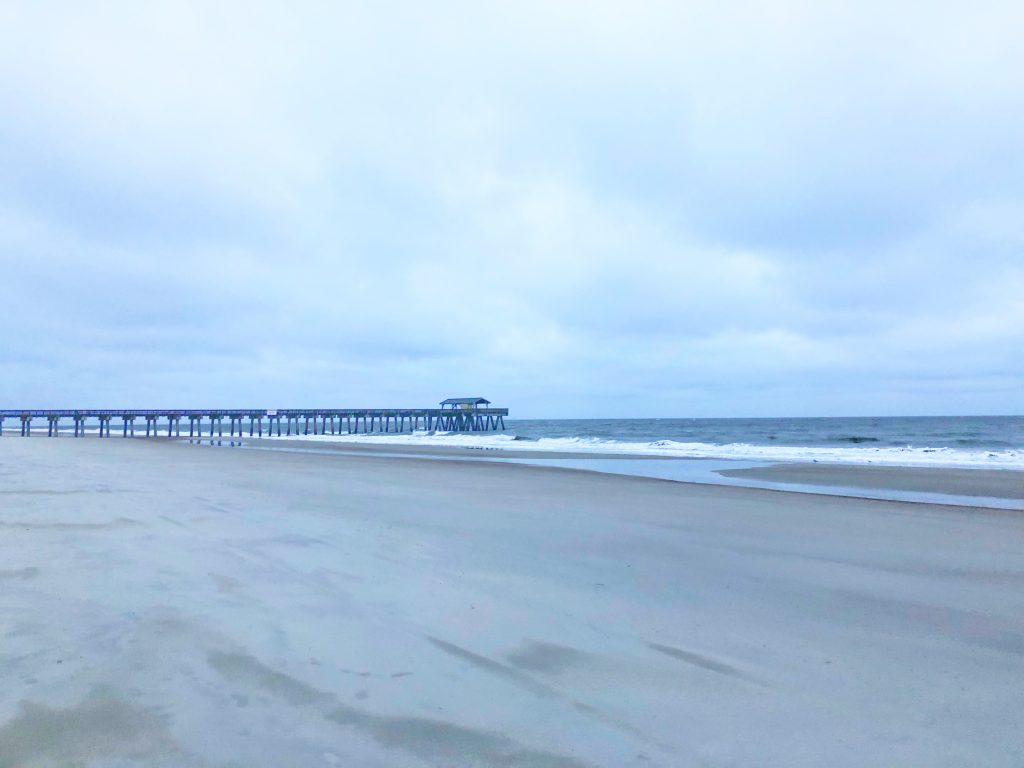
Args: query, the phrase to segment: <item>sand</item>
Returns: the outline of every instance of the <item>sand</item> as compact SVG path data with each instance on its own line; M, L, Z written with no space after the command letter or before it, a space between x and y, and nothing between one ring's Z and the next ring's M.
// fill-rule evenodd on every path
M166 440L3 439L0 448L0 768L20 766L651 766L1021 766L1024 756L1024 514L698 485L518 465L342 455L298 454L186 445Z
M1002 470L947 468L910 468L886 466L849 465L813 463L777 464L773 466L720 471L726 477L755 479L781 483L866 489L882 489L992 498L1024 500L1024 472L1013 470Z

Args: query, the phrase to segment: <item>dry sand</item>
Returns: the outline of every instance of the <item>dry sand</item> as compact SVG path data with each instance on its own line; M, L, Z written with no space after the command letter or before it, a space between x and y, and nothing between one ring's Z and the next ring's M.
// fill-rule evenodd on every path
M697 485L515 465L220 449L158 440L4 439L0 447L0 766L354 766L1022 766L1024 757L1024 514Z

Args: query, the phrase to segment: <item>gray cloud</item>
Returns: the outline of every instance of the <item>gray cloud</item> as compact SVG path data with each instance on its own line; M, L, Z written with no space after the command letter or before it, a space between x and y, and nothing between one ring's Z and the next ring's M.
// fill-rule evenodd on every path
M5 7L0 15L0 262L4 274L3 359L8 404L419 404L460 392L481 392L525 415L692 415L1021 412L1024 408L1024 181L1024 59L1013 33L1024 19L1011 3L932 4L925 14L875 4L783 2L764 6L588 3L382 8L305 3L286 13L269 4L109 4L71 8Z

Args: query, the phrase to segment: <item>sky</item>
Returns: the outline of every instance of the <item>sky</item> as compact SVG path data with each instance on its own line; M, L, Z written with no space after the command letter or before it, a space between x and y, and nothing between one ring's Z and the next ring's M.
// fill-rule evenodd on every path
M1014 2L601 2L149 2L57 3L0 1L0 397L4 407L424 407L450 396L481 395L525 418L988 414L1024 414L1024 6Z

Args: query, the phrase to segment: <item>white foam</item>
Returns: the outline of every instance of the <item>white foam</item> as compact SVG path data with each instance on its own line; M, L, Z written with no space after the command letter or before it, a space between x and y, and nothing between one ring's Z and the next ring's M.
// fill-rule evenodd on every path
M280 436L273 439L326 442L395 445L417 445L441 447L462 447L486 450L503 449L507 450L618 454L686 458L712 458L780 462L816 462L902 466L1024 469L1024 451L1016 450L992 451L971 451L940 447L832 447L768 446L739 443L729 444L687 443L665 440L650 442L627 442L594 438L543 438L536 440L518 440L511 434L484 434L416 432L412 434L361 434Z

